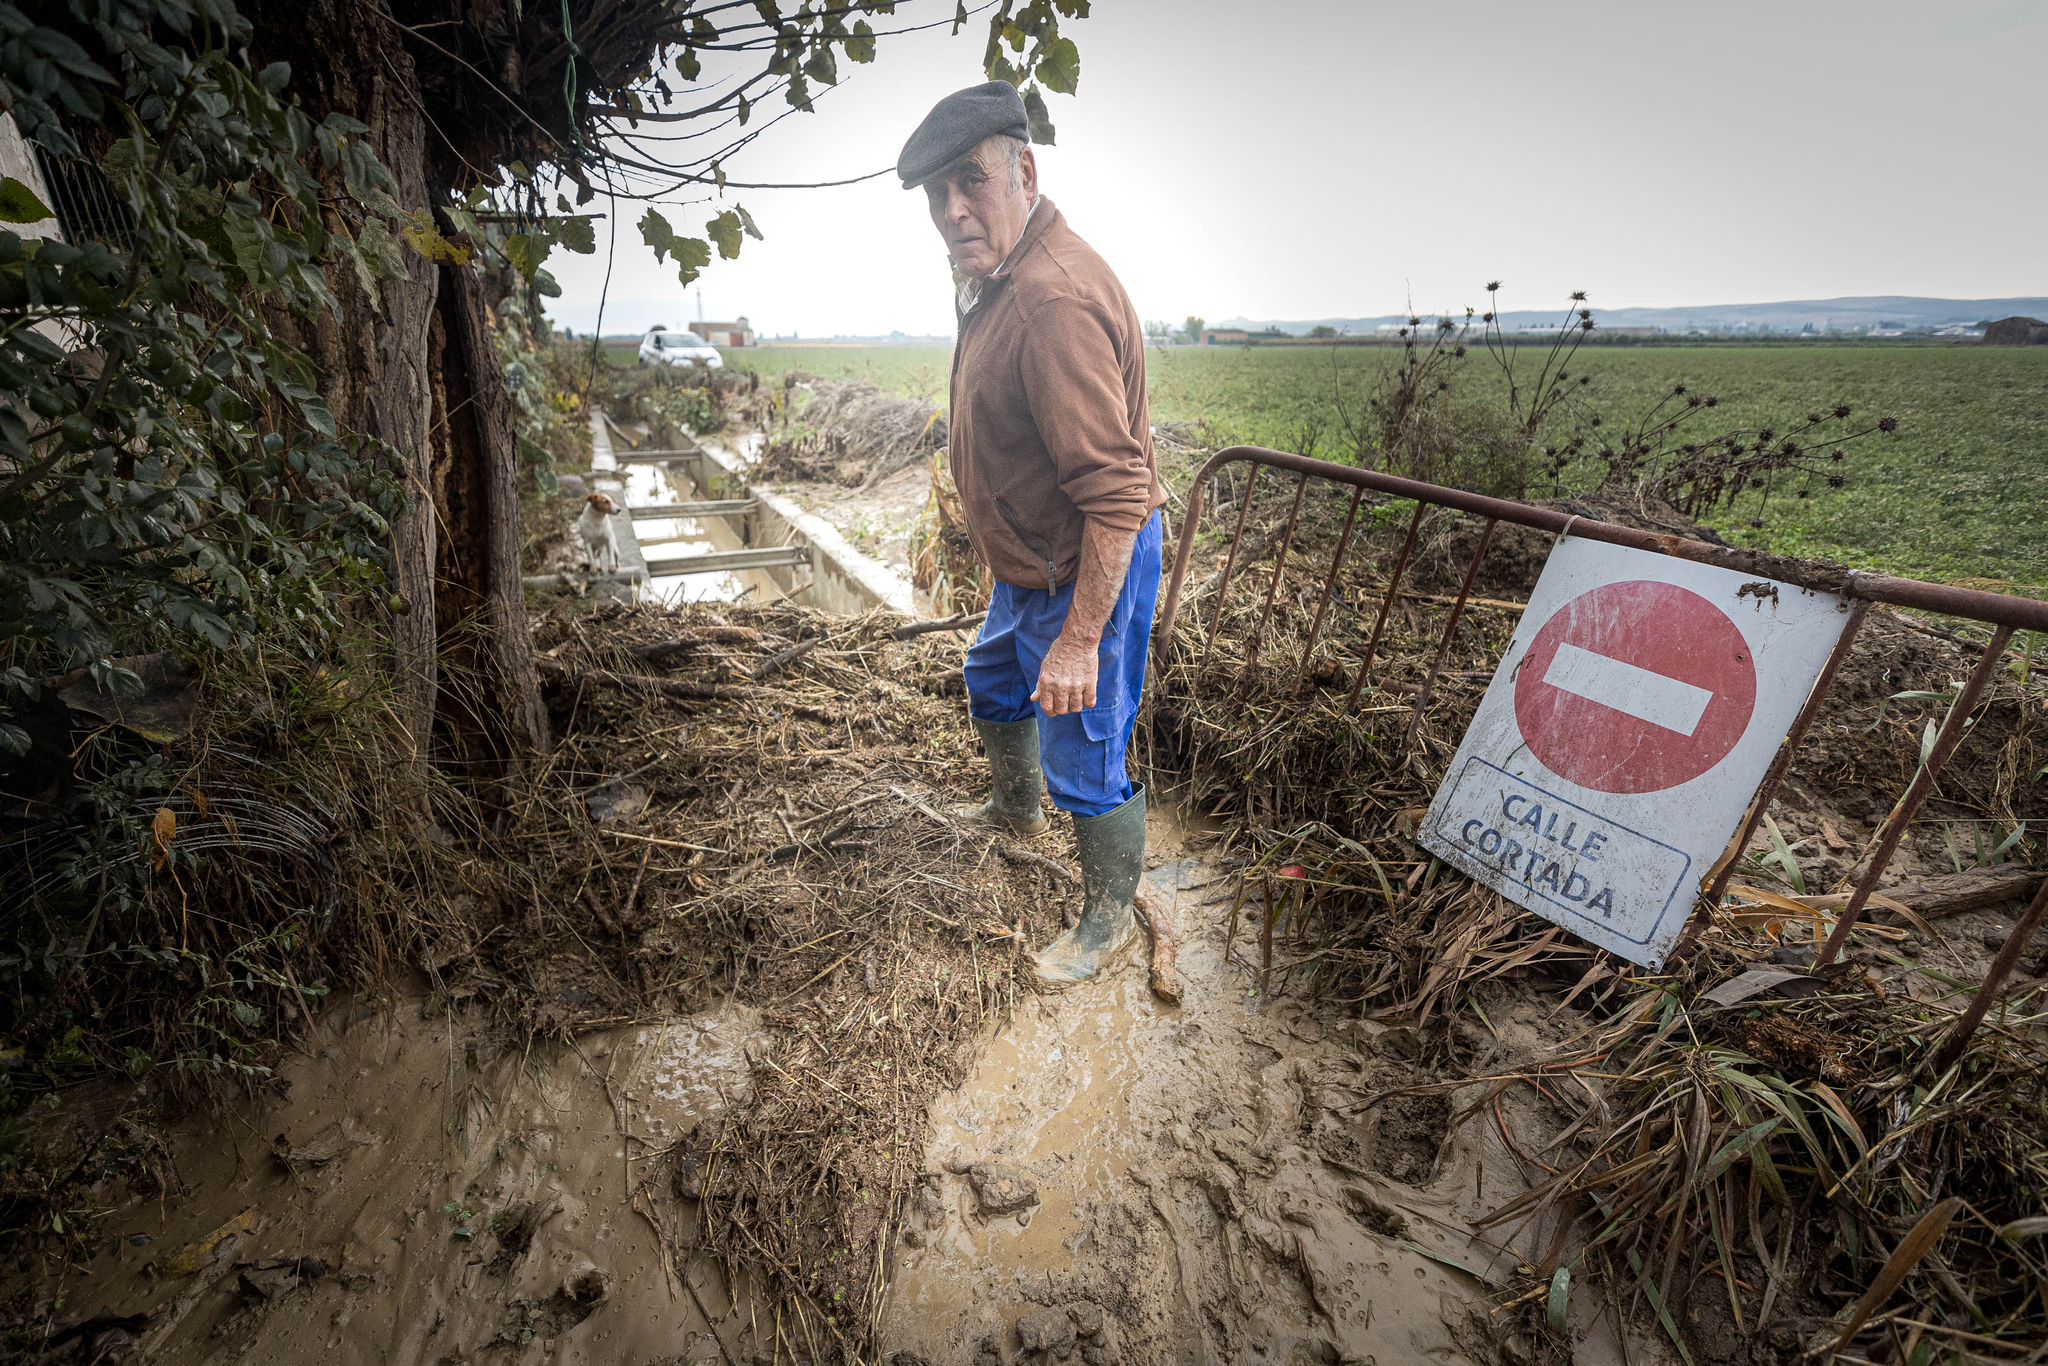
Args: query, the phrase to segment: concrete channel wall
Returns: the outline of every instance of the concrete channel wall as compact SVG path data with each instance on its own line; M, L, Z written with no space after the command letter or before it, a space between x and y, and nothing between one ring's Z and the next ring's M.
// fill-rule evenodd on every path
M763 575L785 596L826 612L851 615L883 607L913 617L920 614L911 584L892 569L853 547L837 529L784 496L751 488L743 457L719 444L699 441L672 429L657 429L651 440L660 444L638 451L615 446L602 414L593 414L593 488L610 493L625 507L621 465L643 463L660 464L678 498L718 506L693 515L720 518L739 548L700 556L650 559L639 544L630 507L615 517L614 529L620 540L622 580L631 564L636 587L697 560Z

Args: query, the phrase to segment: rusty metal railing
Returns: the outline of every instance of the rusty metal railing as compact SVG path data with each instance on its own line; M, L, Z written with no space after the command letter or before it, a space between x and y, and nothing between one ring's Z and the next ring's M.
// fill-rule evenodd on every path
M1258 479L1268 468L1296 477L1286 520L1274 550L1270 581L1247 656L1256 663L1291 556L1307 489L1312 480L1352 489L1335 553L1325 569L1304 645L1296 695L1306 686L1335 592L1354 544L1360 508L1368 494L1415 502L1344 706L1356 714L1413 557L1425 512L1433 506L1484 518L1485 522L1412 707L1403 746L1413 741L1500 523L1595 540L1838 594L1851 604L1845 627L1760 784L1754 801L1701 898L1718 906L1742 850L1747 848L1831 689L1873 602L1987 624L1993 630L1907 788L1880 825L1871 859L1816 957L1816 968L1836 959L1871 900L1903 837L1959 744L2016 631L2048 632L2048 602L1790 559L1648 530L1259 447L1234 445L1205 462L1190 488L1155 634L1160 647L1172 642L1210 485L1227 465L1249 467L1196 671L1198 684L1209 663L1230 586L1237 574ZM1943 1068L1959 1057L2033 935L2048 915L2048 882L2043 882L1936 1058Z

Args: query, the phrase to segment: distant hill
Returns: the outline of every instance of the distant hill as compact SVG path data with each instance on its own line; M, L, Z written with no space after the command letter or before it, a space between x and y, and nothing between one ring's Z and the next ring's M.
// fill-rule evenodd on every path
M1597 326L1603 329L1641 329L1673 333L1798 335L1802 333L1868 335L1874 332L1930 333L1946 327L1968 326L2015 315L2048 316L2048 298L1949 299L1909 296L1856 296L1840 298L1744 304L1604 309L1592 304ZM1318 326L1329 326L1349 335L1367 335L1406 324L1408 314L1371 317L1264 320L1231 319L1211 327L1274 328L1292 335L1305 335ZM1500 324L1507 331L1547 330L1557 327L1567 314L1563 309L1503 311Z

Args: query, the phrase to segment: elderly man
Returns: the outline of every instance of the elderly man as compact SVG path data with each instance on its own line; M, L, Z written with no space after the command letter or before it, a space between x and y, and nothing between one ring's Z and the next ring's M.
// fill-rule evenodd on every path
M1116 276L1039 192L1024 103L1011 85L994 81L942 99L907 141L897 167L905 188L922 188L955 272L959 320L950 395L949 458L970 535L996 580L987 620L964 665L971 717L991 762L992 797L968 815L1028 834L1046 828L1039 801L1046 791L1074 821L1085 890L1079 923L1034 957L1038 981L1053 989L1092 978L1130 942L1134 928L1132 903L1143 869L1146 793L1126 775L1126 753L1139 706L1160 576L1163 492L1149 434L1142 326Z

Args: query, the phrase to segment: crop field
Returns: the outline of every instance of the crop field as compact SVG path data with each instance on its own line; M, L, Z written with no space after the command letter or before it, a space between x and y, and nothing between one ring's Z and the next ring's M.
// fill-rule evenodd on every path
M2048 349L1945 346L1714 346L1590 347L1580 350L1572 371L1591 377L1584 403L1608 425L1629 425L1678 384L1719 399L1717 410L1688 433L1701 437L1737 428L1786 427L1816 409L1847 403L1860 416L1898 418L1897 434L1866 438L1850 448L1847 486L1799 500L1775 492L1758 529L1750 526L1758 511L1746 502L1711 519L1732 543L1938 580L1970 580L2048 596ZM1154 422L1194 424L1204 444L1253 443L1300 451L1314 434L1317 455L1340 459L1345 445L1339 411L1360 406L1379 370L1399 356L1393 348L1292 348L1157 349L1148 357ZM950 352L942 347L768 347L730 358L771 378L793 369L829 379L862 379L907 395L945 401ZM1495 363L1475 353L1462 383L1497 393L1503 381Z

